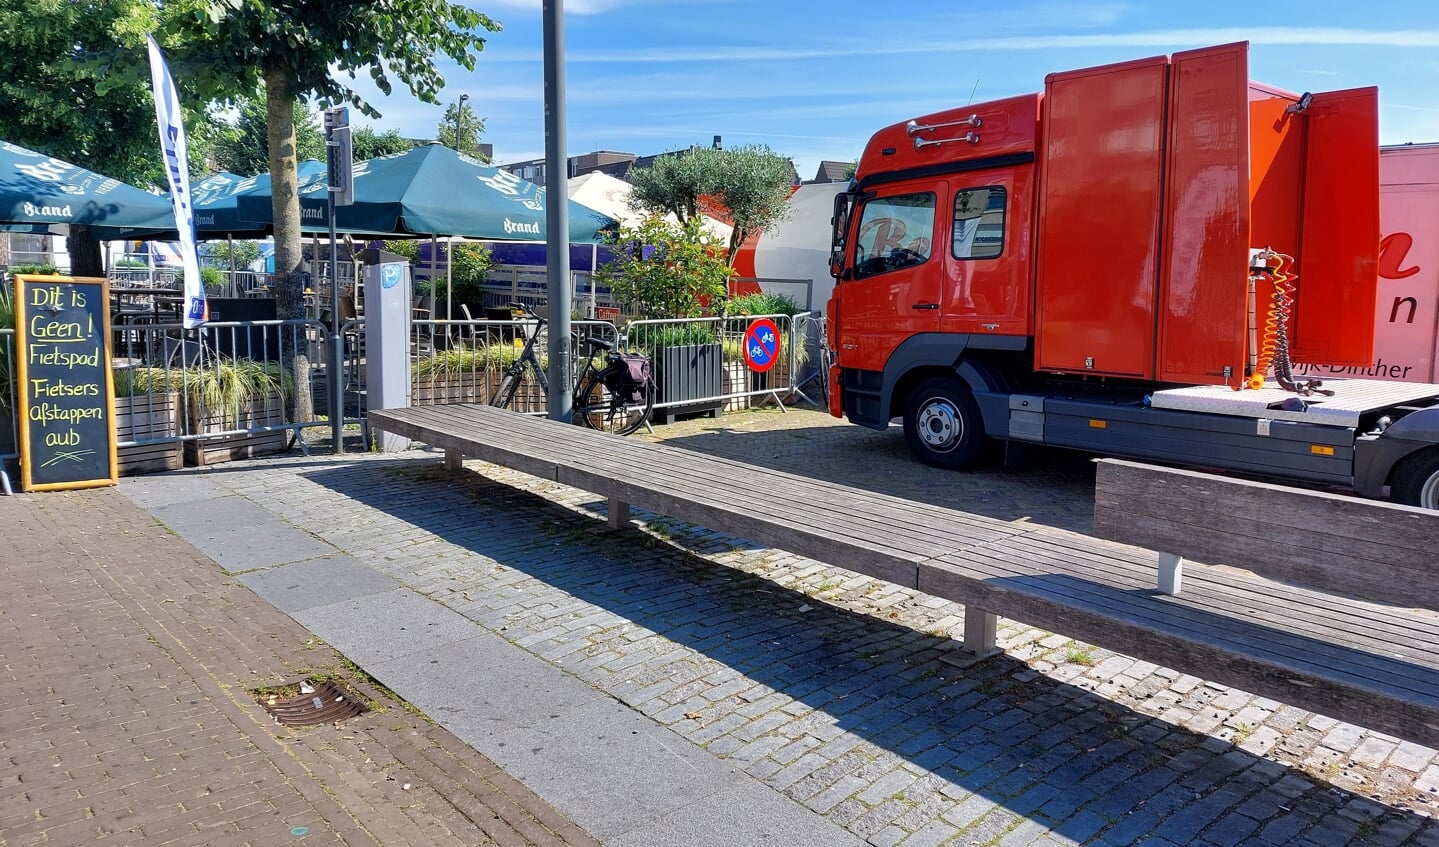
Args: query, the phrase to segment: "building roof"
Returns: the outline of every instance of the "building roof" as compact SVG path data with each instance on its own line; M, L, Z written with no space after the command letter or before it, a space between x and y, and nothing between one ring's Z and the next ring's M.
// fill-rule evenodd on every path
M816 175L812 182L819 183L848 182L848 174L854 166L854 162L823 160L819 165Z

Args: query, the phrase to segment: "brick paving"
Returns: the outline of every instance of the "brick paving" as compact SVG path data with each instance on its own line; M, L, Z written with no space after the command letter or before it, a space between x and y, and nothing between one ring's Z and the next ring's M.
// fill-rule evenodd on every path
M0 845L55 844L233 845L286 843L366 845L428 844L591 845L598 843L476 751L364 680L334 652L111 489L0 497L0 524L6 528L0 634ZM372 711L335 725L291 730L274 723L250 692L319 673L338 674L371 700Z
M1003 656L976 662L958 651L964 609L945 601L663 517L638 513L644 533L605 533L602 498L480 463L468 463L466 473L444 472L437 453L413 452L389 456L291 457L230 464L206 477L668 728L793 801L875 845L1326 845L1351 843L1439 847L1439 757L1436 751L1008 621L1000 621ZM770 410L672 424L653 436L681 445L990 515L1088 531L1092 469L1080 456L1025 467L952 475L911 463L897 434L860 430L814 412ZM296 820L335 841L351 822L327 793L305 794L314 783L380 787L365 805L392 822L394 786L356 764L353 750L319 758L258 716L243 690L316 662L302 637L227 659L226 670L191 671L187 691L161 694L166 704L192 706L191 687L218 702L187 736L212 744L273 773L245 822L283 840ZM260 614L211 564L137 601L128 592L94 591L96 622L84 631L106 658L53 650L84 668L86 687L121 701L120 715L137 714L137 693L111 691L122 675L130 686L207 636L201 622L146 626L161 646L137 665L101 634L174 617L180 604L209 603L220 620L231 615L222 599ZM34 610L36 621L1 615L7 686L28 692L16 718L7 695L0 731L0 797L47 777L51 760L101 786L95 753L51 753L55 732L27 728L73 689L39 682L30 650L18 661L5 647L23 624L48 639L77 637L73 617ZM90 557L98 527L72 547L26 542L52 560L60 548L84 565L65 578L27 560L13 578L31 591L56 595L116 579ZM158 777L142 789L146 796L191 792L170 806L148 803L137 814L163 817L165 808L191 810L198 780ZM0 839L36 843L27 808L20 815L0 810ZM22 510L27 537L55 531L61 519ZM131 808L122 785L104 788L106 821ZM96 824L56 798L57 817L69 810L87 836ZM174 539L146 537L146 543L175 546L181 559L196 555ZM209 627L230 636L253 628L234 620ZM349 781L314 772L321 765L350 774ZM134 721L135 739L147 739L143 717ZM0 522L13 511L0 497Z
M876 846L1077 844L1439 845L1439 766L1436 751L1008 621L1000 622L1002 657L975 662L958 651L964 610L952 603L660 516L639 514L646 532L614 535L598 527L605 503L592 495L481 463L467 463L468 473L445 472L436 453L407 453L341 462L283 461L252 465L223 479L229 489L288 517L299 526L649 717ZM815 412L757 411L657 428L656 437L689 447L934 501L1008 520L1032 520L1087 531L1093 473L1083 458L969 474L947 474L910 463L898 434L859 430Z

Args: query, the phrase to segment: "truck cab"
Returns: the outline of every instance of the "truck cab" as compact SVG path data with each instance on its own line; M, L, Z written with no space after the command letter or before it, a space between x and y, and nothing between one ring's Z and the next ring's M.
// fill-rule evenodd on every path
M1295 94L1248 80L1246 43L1049 75L1043 92L925 115L881 129L867 144L850 190L836 197L831 268L837 282L829 306L832 414L878 429L902 417L907 441L921 462L958 469L974 464L994 442L1050 444L1165 461L1192 462L1294 480L1345 484L1372 496L1387 486L1439 508L1438 388L1376 390L1355 385L1364 400L1311 393L1297 402L1345 413L1314 420L1274 418L1275 382L1293 386L1288 360L1350 367L1371 362L1379 240L1377 90ZM1398 466L1435 467L1411 496ZM1215 399L1172 401L1166 392L1197 387L1215 393ZM1245 444L1229 444L1235 426Z

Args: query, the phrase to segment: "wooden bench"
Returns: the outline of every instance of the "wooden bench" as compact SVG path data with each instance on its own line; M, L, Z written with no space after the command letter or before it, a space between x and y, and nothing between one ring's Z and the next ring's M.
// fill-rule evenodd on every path
M1157 590L1177 597L1185 591L1185 560L1235 567L1270 580L1267 597L1254 597L1255 616L1290 615L1276 631L1274 649L1291 642L1299 652L1288 660L1293 671L1318 675L1315 662L1334 662L1333 674L1353 674L1343 693L1349 721L1378 728L1408 705L1431 731L1439 722L1433 714L1439 690L1439 617L1415 610L1439 610L1439 513L1395 504L1114 459L1097 462L1094 534L1099 537L1156 550ZM1293 608L1291 599L1302 590L1318 590L1329 606ZM1239 680L1240 688L1263 684Z
M371 411L369 426L445 449L446 466L459 469L464 458L483 460L604 496L611 526L627 526L632 505L965 604L964 649L982 655L996 650L996 615L1432 746L1439 745L1439 624L1415 614L1384 610L1305 587L1283 588L1247 572L1194 567L1184 592L1175 596L1155 590L1155 554L1129 546L1027 523L1011 523L664 445L623 438L483 406L437 406ZM1376 627L1399 627L1402 618L1415 634L1417 646L1398 655L1361 653L1360 646ZM1365 637L1347 633L1350 625L1363 627ZM1386 712L1371 707L1378 701L1394 706Z

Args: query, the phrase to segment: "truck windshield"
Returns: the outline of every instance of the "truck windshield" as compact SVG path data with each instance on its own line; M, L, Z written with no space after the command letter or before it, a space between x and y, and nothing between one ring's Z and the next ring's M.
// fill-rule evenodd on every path
M931 192L918 193L875 198L864 205L855 243L855 277L870 276L920 264L928 260L931 254L934 231L935 194Z

